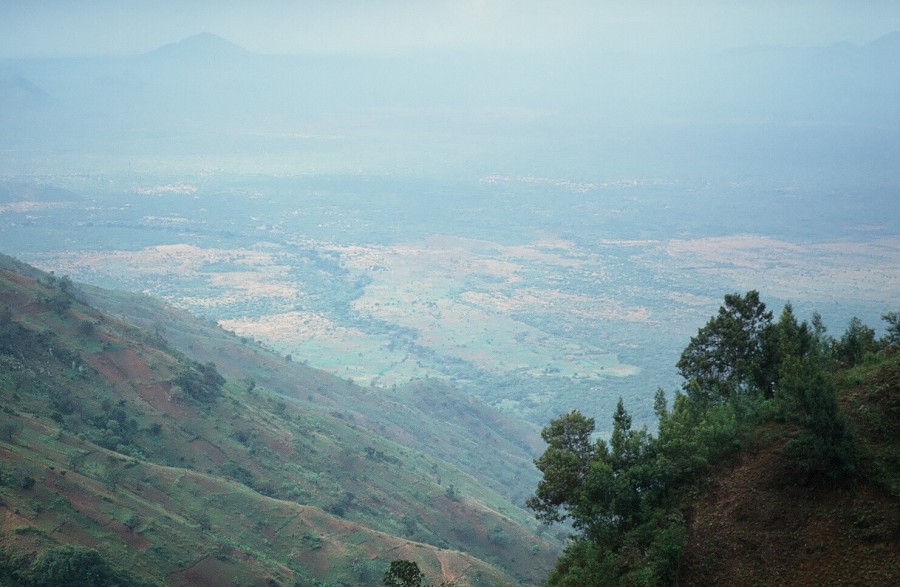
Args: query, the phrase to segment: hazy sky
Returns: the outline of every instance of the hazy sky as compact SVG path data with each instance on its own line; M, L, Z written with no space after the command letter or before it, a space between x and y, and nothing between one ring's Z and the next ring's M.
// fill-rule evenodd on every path
M0 0L0 57L18 57L142 53L203 31L218 34L252 51L263 53L390 53L428 49L576 51L702 51L754 44L773 44L797 46L825 45L842 40L863 44L900 28L900 0L323 0Z

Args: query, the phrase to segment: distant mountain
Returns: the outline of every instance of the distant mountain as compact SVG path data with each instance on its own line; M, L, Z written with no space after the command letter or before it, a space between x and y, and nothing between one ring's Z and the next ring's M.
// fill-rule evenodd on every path
M44 90L23 76L16 74L10 74L0 78L0 104L10 108L35 106L47 100L48 96Z
M870 55L874 53L889 53L900 50L900 31L895 31L882 36L877 39L861 45L857 45L848 41L840 41L824 46L803 47L784 45L751 45L737 47L723 51L722 55L765 55L776 56L829 54L833 55L849 53L866 53Z
M430 165L446 160L448 152L487 168L502 168L513 155L500 145L516 145L523 159L569 166L572 158L559 152L559 140L581 154L578 135L610 143L598 152L621 153L622 133L603 131L608 126L648 129L652 136L640 142L640 159L651 165L666 165L672 151L684 152L701 166L732 151L728 147L759 142L753 153L785 149L784 156L798 154L788 140L773 140L772 129L856 127L874 129L900 123L900 32L861 46L845 44L813 48L750 48L679 61L666 54L648 58L624 55L542 55L529 60L500 53L488 54L439 52L390 56L331 55L277 56L256 54L214 34L202 33L136 57L7 61L1 64L19 75L6 78L0 91L0 120L15 132L0 133L0 147L37 149L43 153L70 153L80 148L117 159L127 149L159 161L180 156L189 144L200 155L254 153L263 137L282 137L276 148L312 150L290 161L311 161L326 157L337 166L362 167L407 154ZM672 126L715 130L716 147L705 147L706 131L700 129L695 148L668 149ZM284 142L284 136L345 136L324 150L308 141ZM490 137L498 146L481 150L475 135ZM43 91L52 98L53 108L37 108ZM735 154L732 163L746 165L745 154ZM651 159L647 146L662 154ZM755 136L733 136L749 129Z
M892 33L863 46L840 42L828 46L807 48L776 46L745 47L724 52L711 62L706 79L698 83L695 104L706 104L705 115L774 123L830 125L841 124L883 125L900 123L900 37L900 33Z
M864 49L878 52L887 53L900 54L900 31L894 31L883 36L863 46Z
M249 51L219 36L209 33L201 33L184 39L179 42L167 44L145 55L160 58L187 58L225 60L246 57L254 54Z

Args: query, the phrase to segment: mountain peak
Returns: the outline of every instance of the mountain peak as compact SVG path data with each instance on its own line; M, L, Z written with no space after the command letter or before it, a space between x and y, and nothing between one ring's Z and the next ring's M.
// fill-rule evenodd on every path
M24 105L22 106L34 105L48 98L47 93L41 88L29 80L18 74L11 74L4 77L0 77L0 104L13 105Z
M150 55L179 57L193 57L214 58L246 56L252 54L249 51L217 35L208 32L204 32L186 38L178 42L165 45L151 52Z
M900 50L900 31L893 31L865 45L866 48L884 51L896 51Z

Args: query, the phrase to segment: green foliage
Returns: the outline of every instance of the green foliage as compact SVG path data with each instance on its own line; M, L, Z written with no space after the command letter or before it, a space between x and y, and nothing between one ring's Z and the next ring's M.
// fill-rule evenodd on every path
M900 312L894 311L881 314L881 319L887 323L884 340L887 345L896 345L900 344Z
M22 431L22 425L18 422L7 420L0 424L0 438L7 442L12 442Z
M70 295L61 291L54 291L54 292L46 296L42 299L43 303L56 313L62 315L72 306L72 299Z
M121 523L128 528L133 531L139 526L143 523L143 518L138 514L134 512L130 512Z
M834 345L835 358L846 367L851 367L861 363L865 359L866 355L877 351L879 346L873 329L863 324L859 318L853 316L844 335Z
M594 456L595 448L590 438L594 430L594 420L586 417L576 410L569 414L551 422L541 433L548 446L542 456L534 463L543 474L543 479L539 483L535 496L529 498L527 505L536 512L538 518L546 522L561 522L569 516L564 511L577 508L578 496L582 483L586 478Z
M227 461L220 466L220 471L223 476L231 479L249 487L253 486L255 479L253 473L246 468L233 461Z
M9 552L4 549L0 548L0 586L7 587L22 585L25 580L21 572L24 566L23 560Z
M556 568L551 572L548 578L548 585L563 587L605 587L617 585L619 571L616 556L611 552L606 550L596 543L582 538L576 538L566 549L564 553L557 562Z
M682 354L677 364L678 371L686 381L693 381L697 383L696 391L702 392L713 399L726 397L737 391L743 391L749 388L761 391L767 396L772 396L776 362L774 333L772 327L772 314L760 300L758 292L749 290L743 297L736 293L727 295L717 314L692 338Z
M422 587L425 576L420 570L416 562L405 560L395 560L390 563L389 569L384 573L383 580L383 584L387 587Z
M203 364L192 360L189 365L184 366L172 382L183 390L191 397L201 402L210 402L221 395L225 379L218 371L216 365L210 362Z
M11 471L7 471L1 468L0 469L0 485L12 488L22 489L27 491L33 488L37 481L27 472L17 468Z
M340 517L344 517L347 513L347 511L353 504L356 497L354 493L348 491L344 491L340 495L334 502L327 507L327 510L331 513Z
M34 478L29 475L24 475L20 478L19 487L25 490L29 490L33 488L36 482Z
M74 283L68 275L65 275L56 282L58 287L59 291L66 295L73 295L74 291Z
M590 442L595 421L575 411L552 422L542 433L550 446L535 463L544 474L535 495L527 502L539 519L549 522L569 519L580 535L567 549L550 581L550 585L606 585L615 583L616 576L650 572L651 578L668 577L680 551L680 543L669 539L664 543L659 541L677 530L659 521L661 513L672 507L668 497L677 487L675 471L685 466L679 453L685 445L698 445L697 438L672 438L684 429L676 425L685 417L686 398L682 395L672 416L665 411L664 401L658 397L657 409L665 415L667 426L661 429L659 441L644 430L633 430L630 416L620 400L613 415L613 430L608 444L602 440ZM676 449L668 453L667 447Z
M461 497L458 491L454 485L450 483L445 491L445 497L452 501L460 501Z
M508 537L504 530L502 526L496 525L489 530L488 535L488 540L492 543L501 546L505 545L508 541Z
M45 550L36 560L27 572L19 574L22 584L31 587L110 587L151 585L153 584L141 578L130 575L110 564L94 549L66 545Z
M78 329L78 333L82 336L89 337L94 333L95 329L95 324L88 320L83 320L79 322Z
M856 320L839 343L832 342L816 314L810 324L797 321L789 304L785 307L776 325L755 291L743 296L728 294L718 314L699 330L683 353L677 366L686 380L683 393L677 393L670 411L662 389L657 392L653 406L658 419L658 436L632 429L632 420L620 399L612 416L612 430L608 443L603 440L592 441L594 420L574 411L551 422L541 433L548 446L535 463L544 476L527 504L545 523L570 521L577 533L548 579L550 585L589 587L603 585L662 585L675 583L685 532L682 510L716 465L741 447L741 439L755 426L778 415L796 430L785 449L801 471L811 476L842 477L854 472L857 456L846 422L839 409L834 381L835 353L850 362L860 361L875 348L874 333Z
M376 560L363 558L354 561L353 568L356 578L361 585L371 585L376 584L378 577L382 575L383 564Z
M885 487L893 496L900 496L900 428L896 425L900 418L900 353L893 347L851 370L844 378L843 386L848 388L846 394L850 408L846 413L852 425L855 443L860 454L860 471Z
M855 453L846 423L839 410L833 373L833 357L829 349L830 345L821 326L809 327L805 322L798 323L787 305L779 321L779 338L780 364L776 402L779 413L785 420L798 426L798 431L788 443L786 449L803 471L808 474L839 478L852 473L855 467ZM854 320L847 332L864 330ZM845 334L843 340L850 338Z

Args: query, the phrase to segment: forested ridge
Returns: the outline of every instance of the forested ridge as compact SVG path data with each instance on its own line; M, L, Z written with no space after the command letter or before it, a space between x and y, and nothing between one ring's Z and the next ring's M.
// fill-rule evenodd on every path
M595 420L577 411L562 415L542 431L548 448L535 463L544 475L528 504L542 521L570 523L575 533L547 583L558 586L756 584L761 585L896 584L900 578L900 508L900 455L897 423L900 419L900 312L885 313L886 335L879 339L873 330L855 318L841 337L830 337L817 314L801 322L788 303L776 320L755 291L727 295L717 314L692 337L676 366L685 380L670 407L662 389L656 394L657 433L635 428L621 400L612 416L611 438L594 440Z

